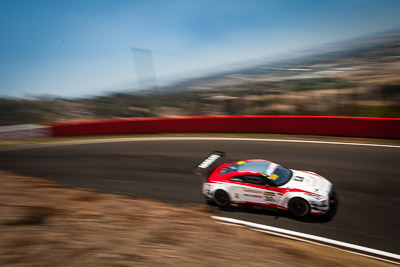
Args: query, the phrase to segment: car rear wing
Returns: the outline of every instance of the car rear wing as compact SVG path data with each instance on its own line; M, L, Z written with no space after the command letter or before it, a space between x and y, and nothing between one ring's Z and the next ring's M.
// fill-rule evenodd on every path
M200 162L194 170L194 174L199 175L205 175L209 173L213 168L215 166L215 162L221 157L225 157L225 152L219 151L214 151L210 154Z

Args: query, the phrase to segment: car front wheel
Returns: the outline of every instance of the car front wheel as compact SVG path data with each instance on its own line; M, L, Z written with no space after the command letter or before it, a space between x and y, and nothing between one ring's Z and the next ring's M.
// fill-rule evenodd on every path
M229 206L230 204L230 199L228 193L226 191L219 189L220 190L216 190L214 194L214 200L217 205L224 208Z
M289 205L289 210L291 214L297 217L303 217L309 214L310 210L310 207L307 201L301 198L297 197L290 200Z

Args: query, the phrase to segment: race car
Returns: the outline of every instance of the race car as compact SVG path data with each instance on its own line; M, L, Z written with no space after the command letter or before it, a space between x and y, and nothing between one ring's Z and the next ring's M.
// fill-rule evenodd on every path
M223 208L242 205L258 206L277 209L283 211L288 211L293 215L297 217L304 217L310 214L315 215L321 215L326 214L333 209L336 203L336 195L333 189L332 183L322 176L310 171L293 170L268 160L260 159L250 159L237 161L216 166L215 163L218 159L225 156L225 153L220 151L214 151L199 164L195 170L195 174L205 175L202 192L208 202L213 202Z

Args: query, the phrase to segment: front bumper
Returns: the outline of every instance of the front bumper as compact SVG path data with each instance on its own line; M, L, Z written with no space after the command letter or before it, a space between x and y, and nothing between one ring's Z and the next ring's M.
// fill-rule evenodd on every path
M329 213L335 214L338 206L338 198L336 193L333 188L332 188L329 194Z
M321 202L314 202L310 203L311 205L311 213L316 215L329 214L334 214L336 211L338 203L338 200L337 195L333 188L329 191L328 199Z

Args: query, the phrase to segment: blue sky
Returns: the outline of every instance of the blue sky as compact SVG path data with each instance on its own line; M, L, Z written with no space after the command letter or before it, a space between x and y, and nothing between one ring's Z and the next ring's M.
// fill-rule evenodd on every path
M243 61L258 60L292 51L353 38L400 27L400 0L317 0L278 0L274 1L264 0L142 0L96 0L0 0L0 96L26 97L47 94L71 97L77 97L134 88L138 85L131 47L151 50L155 72L160 81L170 81L211 71Z

